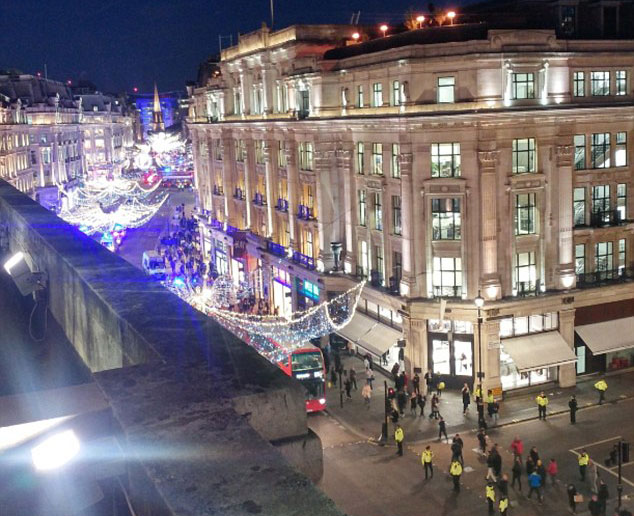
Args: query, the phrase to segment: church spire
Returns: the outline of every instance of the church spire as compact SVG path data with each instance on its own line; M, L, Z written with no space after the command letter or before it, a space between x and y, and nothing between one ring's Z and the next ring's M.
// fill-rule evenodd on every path
M161 107L160 102L159 95L156 82L155 81L154 88L153 113L152 128L153 132L164 131L164 125Z

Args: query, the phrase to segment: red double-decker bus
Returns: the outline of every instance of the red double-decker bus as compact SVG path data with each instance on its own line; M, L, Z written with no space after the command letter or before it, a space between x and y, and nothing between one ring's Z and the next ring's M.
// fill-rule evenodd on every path
M307 412L314 412L326 409L326 384L324 361L321 350L317 347L311 344L306 344L306 346L292 351L288 356L288 360L276 363L286 374L293 377L299 381L305 389L306 399L306 408Z

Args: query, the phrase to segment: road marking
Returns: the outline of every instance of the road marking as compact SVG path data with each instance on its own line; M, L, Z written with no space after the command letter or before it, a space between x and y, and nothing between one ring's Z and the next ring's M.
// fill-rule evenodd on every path
M612 441L622 439L622 437L620 436L615 436L617 437L610 438L595 442L586 444L572 449L571 451L582 449L590 447Z
M594 465L604 471L610 474L614 477L618 479L618 474L614 472L610 469L603 466L596 461L593 461ZM629 481L626 477L621 476L621 481L627 484L632 487L634 487L634 482ZM569 451L578 457L581 455L573 449L569 450ZM613 439L605 440L600 442L612 441Z

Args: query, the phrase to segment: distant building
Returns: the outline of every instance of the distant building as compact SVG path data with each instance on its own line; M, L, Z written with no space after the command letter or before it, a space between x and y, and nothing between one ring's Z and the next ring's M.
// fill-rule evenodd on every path
M185 97L184 92L177 91L158 93L162 119L164 129L167 129L181 122L181 112L179 100ZM149 94L134 94L130 96L139 111L143 137L147 137L148 132L152 131L155 124L155 93Z

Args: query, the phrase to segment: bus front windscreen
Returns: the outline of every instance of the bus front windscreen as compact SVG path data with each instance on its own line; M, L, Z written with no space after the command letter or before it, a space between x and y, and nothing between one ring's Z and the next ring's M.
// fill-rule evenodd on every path
M320 399L324 397L324 380L320 378L316 378L314 379L309 379L301 380L301 383L304 388L306 392L306 400Z
M299 372L321 370L323 369L323 361L321 352L317 351L313 352L297 353L293 353L291 364L293 373L295 374Z

